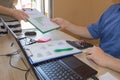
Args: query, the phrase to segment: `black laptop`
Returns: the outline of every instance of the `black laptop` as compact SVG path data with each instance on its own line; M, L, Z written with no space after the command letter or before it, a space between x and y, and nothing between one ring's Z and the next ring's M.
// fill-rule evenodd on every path
M38 80L87 80L89 78L93 78L94 80L98 80L95 76L97 73L98 72L83 62L72 55L70 56L59 58L51 60L49 60L47 61L34 64L32 64L23 47L21 43L20 42L21 39L18 39L14 32L10 29L4 21L2 18L0 22L2 22L4 26L5 26L15 39L18 44L20 47L27 60L31 67L37 79Z

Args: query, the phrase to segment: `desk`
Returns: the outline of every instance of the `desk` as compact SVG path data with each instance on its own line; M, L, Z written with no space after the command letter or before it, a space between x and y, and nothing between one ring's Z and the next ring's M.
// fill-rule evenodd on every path
M25 72L12 68L9 64L9 57L6 57L0 56L0 80L17 80L15 79L20 80L25 80ZM75 56L90 66L98 71L97 77L101 75L107 73L105 72L109 72L114 76L119 79L120 79L120 73L115 72L109 69L104 68L97 65L92 62L87 60L84 53L75 55ZM9 36L5 36L7 37L0 37L0 54L6 54L17 50L16 47L11 47L10 45L12 44L9 44L13 41L11 41ZM43 35L38 32L38 35L34 38L42 36L47 36L51 37L52 40L58 40L62 39L69 40L78 40L74 38L69 35L66 34L60 31L54 30L54 31L47 33ZM11 59L13 59L12 62L14 65L24 69L26 69L26 68L21 59L20 60L20 56L16 56ZM34 80L33 76L30 73L28 76L28 80Z

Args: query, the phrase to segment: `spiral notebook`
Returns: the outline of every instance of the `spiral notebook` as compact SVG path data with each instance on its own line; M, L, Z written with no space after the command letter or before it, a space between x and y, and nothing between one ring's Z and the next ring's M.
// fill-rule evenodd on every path
M28 21L40 31L40 32L45 33L59 28L60 26L56 24L51 21L50 20L49 18L37 10L35 9L25 9L24 12L29 15L29 17Z

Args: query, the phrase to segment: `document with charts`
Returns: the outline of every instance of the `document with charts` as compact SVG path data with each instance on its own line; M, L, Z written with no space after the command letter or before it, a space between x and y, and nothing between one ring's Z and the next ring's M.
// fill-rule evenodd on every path
M43 33L45 33L59 28L59 25L56 24L49 20L51 19L48 18L40 12L38 10L34 9L27 9L23 11L25 12L25 13L29 15L29 17L28 21L33 25L39 30Z
M36 63L52 59L61 57L74 54L81 53L81 50L78 49L74 47L69 44L64 40L57 40L55 41L51 41L43 43L36 43L31 45L25 46L25 51L26 49L27 54L31 60L33 64Z

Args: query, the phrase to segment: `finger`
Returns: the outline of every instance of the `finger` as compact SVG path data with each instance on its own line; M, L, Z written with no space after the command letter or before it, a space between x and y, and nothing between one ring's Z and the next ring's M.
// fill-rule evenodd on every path
M93 53L89 52L85 52L86 55L91 55Z
M91 50L89 48L85 50L84 53L86 54L90 54L91 52Z
M86 49L89 51L90 51L94 48L92 47Z
M29 17L30 16L24 13L23 15L28 19Z
M87 60L91 61L96 64L96 63L92 57L88 56L87 57L86 56Z
M24 17L23 19L26 23L27 22L27 18Z
M63 28L59 28L58 30L63 30Z
M21 20L25 20L23 21L27 22L28 18L27 16L22 15L21 18Z
M93 58L93 56L91 55L87 55L86 58L90 60L94 61Z
M22 21L26 21L27 20L23 17L18 18L19 21L24 20Z
M91 60L91 59L87 54L86 58L89 60Z
M59 19L56 18L52 18L51 21L55 22Z
M58 24L59 24L63 21L59 18L54 18L53 21L54 22Z

